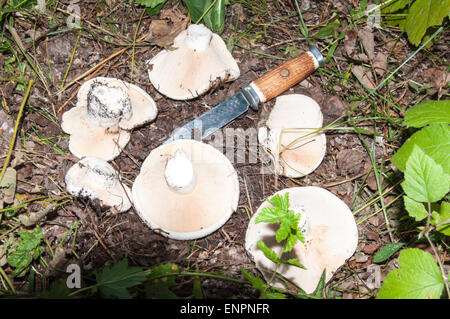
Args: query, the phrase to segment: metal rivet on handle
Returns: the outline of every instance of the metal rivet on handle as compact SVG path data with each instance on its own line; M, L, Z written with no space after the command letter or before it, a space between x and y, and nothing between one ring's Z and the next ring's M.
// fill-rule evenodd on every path
M280 71L280 75L283 77L288 77L290 73L288 69L283 69Z

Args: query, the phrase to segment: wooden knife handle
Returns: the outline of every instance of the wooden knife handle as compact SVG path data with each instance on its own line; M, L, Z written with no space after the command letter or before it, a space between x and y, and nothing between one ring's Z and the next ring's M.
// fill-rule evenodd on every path
M316 49L315 55L309 51L289 60L255 80L250 85L257 94L261 102L268 101L278 96L307 77L319 67L323 63L323 59L317 58L317 53L321 56L318 50Z

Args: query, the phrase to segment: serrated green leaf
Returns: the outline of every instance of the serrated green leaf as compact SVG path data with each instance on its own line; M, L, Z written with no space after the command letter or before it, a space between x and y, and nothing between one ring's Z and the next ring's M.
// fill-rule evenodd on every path
M425 219L428 215L428 213L423 204L423 203L415 201L407 196L404 196L404 201L405 207L409 215L415 219L417 221L419 221Z
M439 200L448 193L450 184L450 177L444 173L442 167L435 162L432 158L425 154L419 146L415 145L410 155L406 164L405 179L401 185L408 197L418 202L435 202Z
M377 295L377 299L439 299L442 293L444 285L444 280L436 263L430 254L418 248L411 248L400 251L399 262L400 269L395 269L388 274Z
M420 43L428 28L432 26L437 26L442 24L443 20L447 15L450 9L450 0L416 0L411 6L404 27L404 29L407 33L409 41L414 45L418 46Z
M404 143L391 159L391 162L399 169L404 172L406 168L406 163L413 149L414 145L418 146L438 164L442 166L445 174L450 174L450 129L448 125L440 124L431 124L416 132L409 138Z
M279 195L281 194L277 194L267 200L270 204L279 209L285 212L287 212L287 211L289 207L289 193L287 192L284 195L284 196Z
M302 269L306 269L304 265L301 264L297 258L293 258L289 259L278 259L278 261L279 263L294 266Z
M8 251L7 263L14 268L12 275L16 277L20 277L24 276L27 272L29 267L33 260L36 260L44 251L44 247L40 246L41 242L44 237L42 233L42 229L40 227L36 227L31 231L21 230L19 233L19 238L16 244L11 247Z
M128 261L125 259L112 266L103 268L102 272L97 277L97 282L100 292L106 297L116 297L120 299L129 299L132 297L127 289L141 283L147 279L146 275L141 267L128 266Z
M443 100L441 101L428 101L418 104L411 108L406 111L404 118L404 124L408 126L413 127L419 128L432 123L443 123L450 124L450 100Z
M406 244L401 242L397 242L395 243L391 243L386 245L379 250L375 255L373 259L373 263L378 263L383 262L388 259L393 255L405 245Z
M283 240L287 239L291 231L290 222L284 218L283 218L279 227L276 232L276 241L279 243Z
M261 291L265 290L266 286L264 282L261 278L257 277L254 276L242 268L241 271L245 278L248 280L252 287L260 291Z
M273 207L264 207L255 219L255 224L258 223L262 222L271 223L278 223L283 214L281 213L284 213L277 208Z
M260 293L262 298L273 299L284 299L287 297L286 296L280 293L271 291L269 286L267 286L261 278L253 276L253 275L248 272L244 269L241 269L241 271L244 276L249 282L253 288L257 289Z
M276 263L278 262L278 257L275 251L274 251L265 244L263 240L259 240L257 243L257 247L261 250L266 257L267 258L273 262Z

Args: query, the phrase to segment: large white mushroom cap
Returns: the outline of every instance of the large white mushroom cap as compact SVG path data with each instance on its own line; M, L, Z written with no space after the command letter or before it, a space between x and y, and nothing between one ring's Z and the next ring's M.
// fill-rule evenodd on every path
M178 34L173 43L173 49L161 51L149 61L149 78L156 90L170 98L177 100L185 100L194 98L206 92L212 87L219 83L233 80L239 77L240 73L239 67L229 51L228 51L225 43L220 36L214 33L202 24L198 25L192 24L185 30Z
M172 239L185 240L200 238L208 235L223 226L237 208L239 196L239 185L236 171L227 157L210 145L193 140L177 140L152 150L142 165L141 170L134 183L132 189L134 205L142 220L151 228Z
M102 205L114 207L119 211L124 212L131 208L131 191L129 187L121 183L119 174L111 165L102 159L86 157L75 164L68 170L65 177L66 189L69 194L79 197L86 197L92 200L99 199Z
M61 126L64 132L70 135L69 148L72 153L79 158L86 157L95 157L110 161L118 156L130 139L130 135L128 131L155 119L157 114L157 108L155 102L147 93L137 86L114 78L97 77L85 82L77 93L77 105L63 114Z
M284 259L297 258L306 269L302 269L291 265L280 265L276 271L296 284L307 293L312 293L319 282L322 272L326 268L326 281L330 280L334 272L349 258L354 254L358 241L358 233L356 224L352 213L346 204L332 193L322 188L316 187L296 187L282 190L276 193L282 196L289 191L290 208L302 215L300 223L304 223L303 228L305 232L305 243L298 242L288 256L283 256ZM266 279L270 278L276 264L266 258L263 253L257 246L257 241L262 240L278 254L282 251L282 243L277 243L275 236L278 225L263 222L255 224L255 219L261 212L264 207L271 207L266 200L251 218L248 227L245 240L245 248L254 261L258 269L262 272ZM276 286L282 286L280 282L275 282Z
M298 94L280 95L276 100L275 104L264 126L258 129L258 139L265 149L272 157L276 173L285 176L295 178L305 176L315 170L320 164L325 156L326 148L326 135L317 131L323 125L323 116L319 105L311 98L305 95Z

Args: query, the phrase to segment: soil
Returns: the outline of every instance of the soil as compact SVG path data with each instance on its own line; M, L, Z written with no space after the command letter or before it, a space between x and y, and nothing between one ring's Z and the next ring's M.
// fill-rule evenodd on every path
M103 62L121 49L116 43L131 42L138 26L137 39L147 35L153 20L164 19L173 24L187 15L180 1L169 0L158 16L142 15L142 8L123 1L110 0L98 5L96 1L79 1L83 24L89 31L66 30L67 2L60 1L59 10L46 12L59 22L55 28L44 15L33 21L16 18L16 30L43 70L51 75L53 81L44 86L42 81L36 80L28 100L11 164L18 173L17 193L23 200L39 196L55 197L65 195L64 173L78 160L68 150L68 137L60 128L61 115L76 105L76 93L82 83L93 76L115 77L136 84L147 92L156 102L159 114L155 121L133 130L131 140L113 164L119 170L125 184L130 187L138 174L142 163L151 150L159 146L176 129L237 92L242 87L282 62L272 57L289 58L288 48L295 48L299 53L308 50L307 42L300 36L295 6L289 1L279 1L280 8L268 2L268 11L263 13L239 3L228 6L224 39L235 39L248 30L233 48L232 53L241 70L241 76L235 81L222 84L201 97L188 101L174 101L159 94L149 81L145 63L162 49L145 40L135 47L133 66L131 49ZM84 273L113 264L125 258L133 265L147 267L169 262L204 272L216 272L242 279L241 268L250 269L255 275L259 274L244 248L244 239L249 217L269 195L284 188L311 185L323 187L339 197L354 211L362 199L377 192L377 186L371 168L371 160L358 134L350 130L329 130L327 134L327 153L321 165L306 177L295 179L261 173L264 162L235 164L240 184L239 208L221 229L204 238L191 242L168 239L152 231L140 219L133 208L123 214L101 206L98 202L80 198L71 198L70 202L54 210L39 222L49 246L55 249L75 222L80 223L75 238L73 231L64 242L64 252L57 268L64 269L70 262L79 264ZM357 251L336 273L328 285L336 289L336 294L344 298L371 298L386 274L395 266L395 260L385 265L374 265L371 260L378 249L391 241L382 213L372 214L381 207L372 206L356 211L355 220L367 219L358 224L359 240ZM373 107L359 97L367 95L359 82L345 82L325 72L317 71L287 92L310 95L321 105L326 125L348 112L354 118L369 115ZM398 36L389 31L375 30L371 55L388 54L393 66L404 60L414 50L403 37L394 48L392 43ZM303 17L308 26L323 23L336 11L347 14L356 6L357 1L301 1L310 5ZM203 279L202 286L207 298L255 298L259 293L243 285L216 279ZM422 83L421 70L445 70L445 63L438 65L421 52L401 70L400 76ZM350 34L344 45L339 45L334 54L333 69L344 73L363 51L359 45L352 46ZM418 98L408 84L391 88L394 99L405 108L401 110L390 108L382 102L377 108L381 115L390 110L388 116L400 118L409 103ZM24 92L8 82L1 83L2 97L9 108L9 126L13 127L13 121L24 96ZM263 103L259 112L249 111L226 126L246 129L258 126L275 101ZM387 162L394 151L397 140L373 139L372 135L363 135L367 144L375 150L377 163ZM189 296L193 278L183 278L175 290L181 295ZM371 79L378 83L390 72L383 66L381 73L371 72ZM22 278L14 278L17 291L27 291L28 281ZM374 130L373 120L358 121L358 128ZM437 45L429 50L444 60L449 56ZM382 136L388 135L386 122L379 121L376 131ZM391 228L400 216L394 206L390 211ZM108 31L112 21L123 37L110 35ZM59 271L47 272L52 281L67 275ZM74 84L59 90L73 55L73 59L64 84ZM42 211L43 205L35 204L27 209L31 212ZM5 156L9 144L1 143L1 155ZM34 27L36 32L35 48L30 46ZM265 25L263 21L273 21L284 16L280 22ZM94 66L95 70L86 76L78 78ZM324 42L318 42L320 49L324 48ZM47 250L43 258L51 258ZM57 116L55 120L44 111ZM343 30L346 25L341 25L337 31ZM384 202L392 201L392 194ZM1 77L8 75L3 69Z

